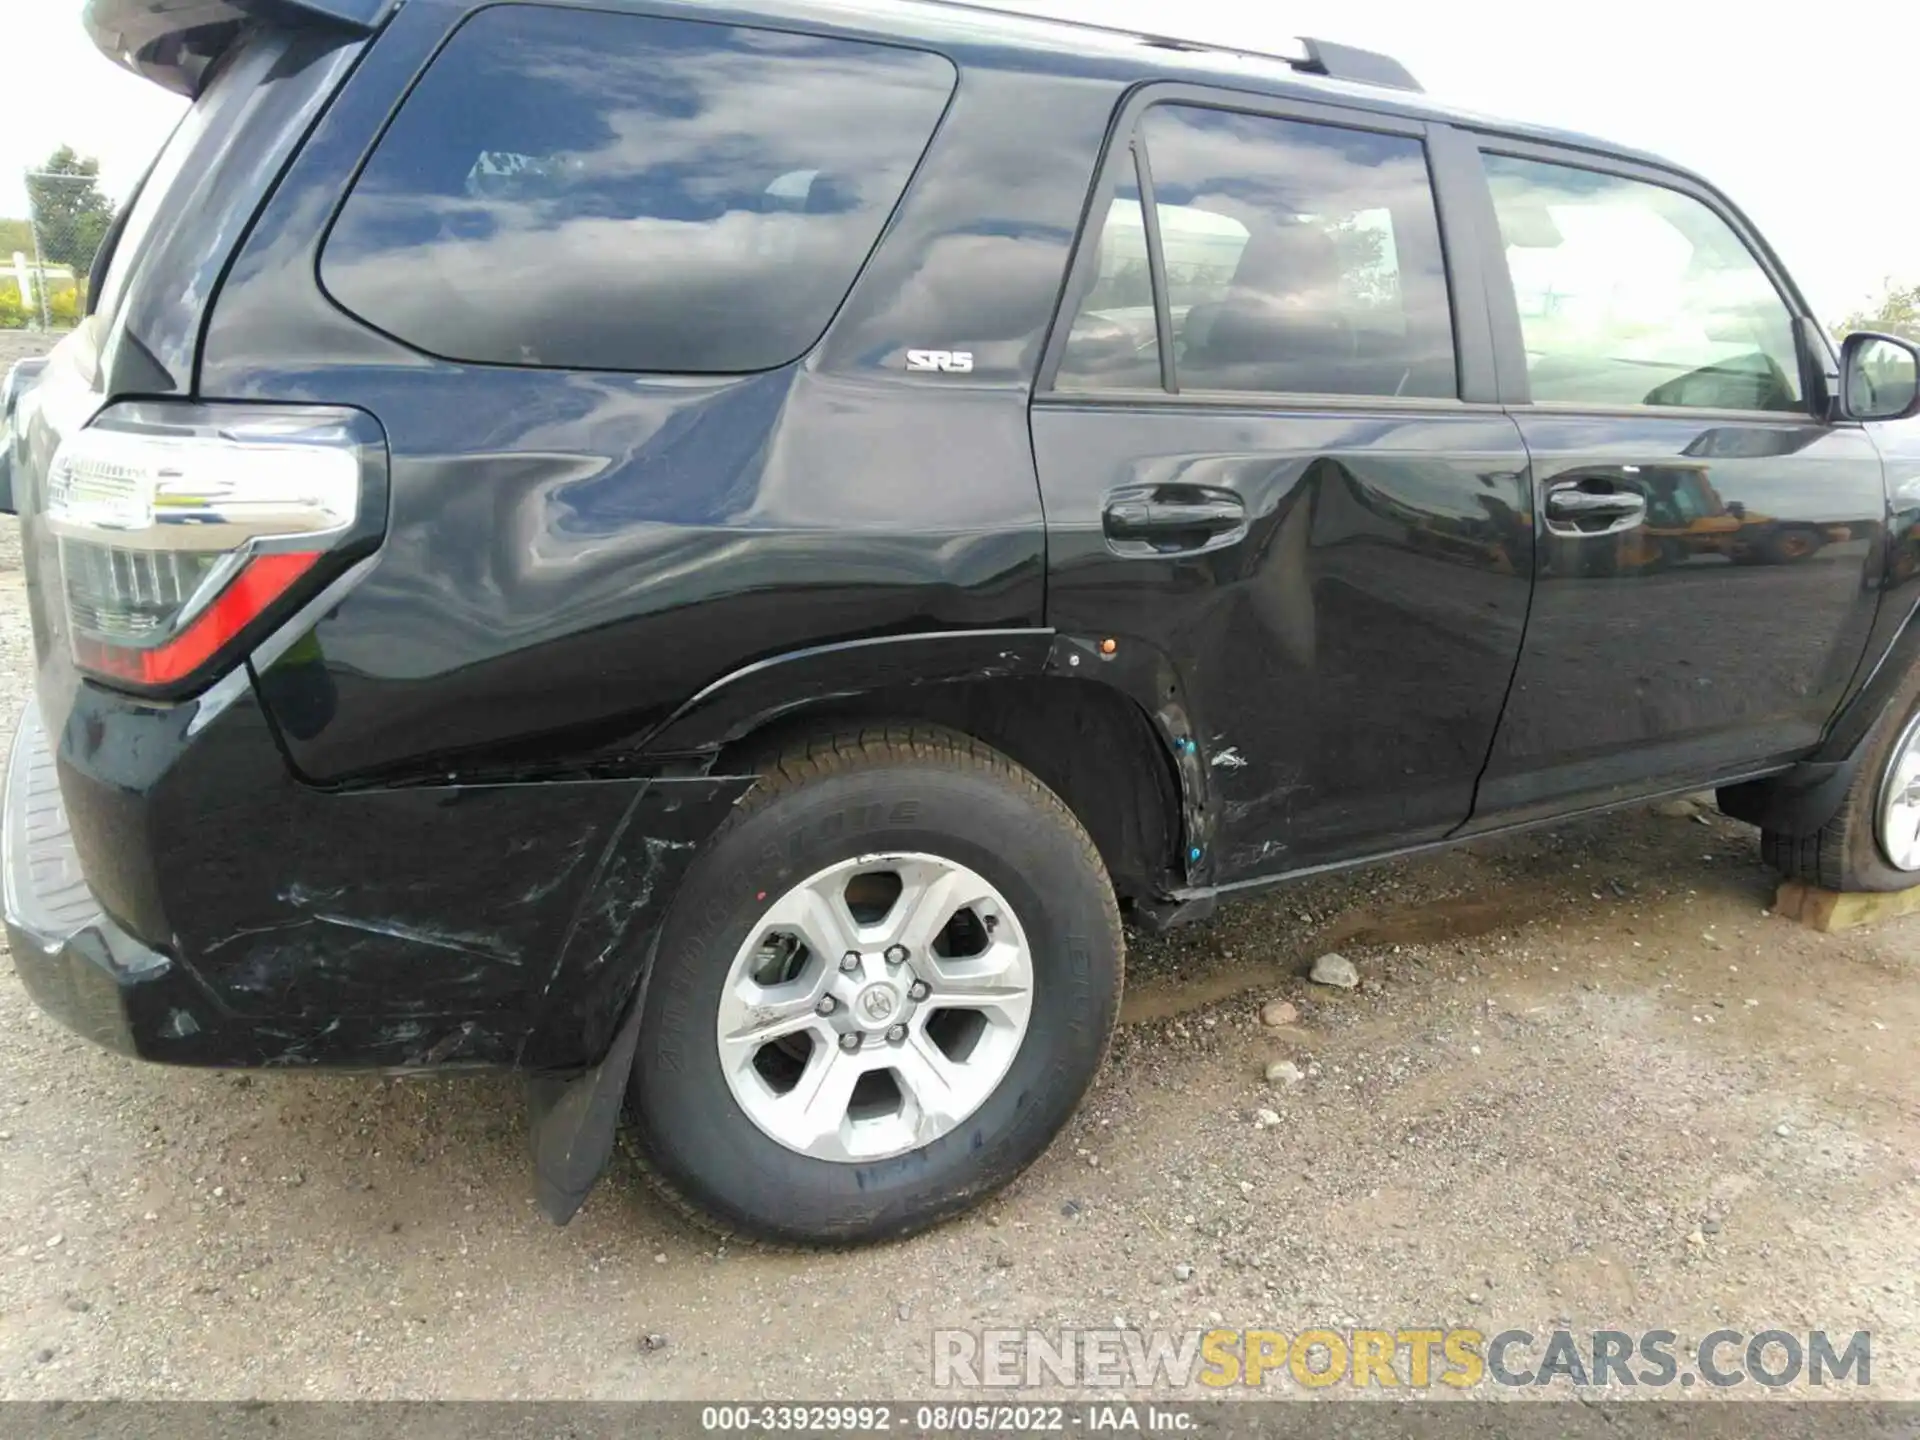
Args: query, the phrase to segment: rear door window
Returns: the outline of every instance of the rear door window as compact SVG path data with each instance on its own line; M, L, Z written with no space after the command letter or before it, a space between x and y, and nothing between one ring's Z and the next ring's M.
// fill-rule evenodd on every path
M338 303L373 325L422 350L451 359L526 366L690 373L739 373L781 366L807 351L823 333L899 200L952 92L956 71L946 58L914 50L701 22L520 5L482 10L460 28L410 95L357 181L324 248L321 280Z
M1424 145L1415 137L1182 104L1161 104L1148 109L1139 137L1150 163L1168 302L1176 379L1181 390L1441 398L1457 396L1453 327L1438 222ZM1158 385L1138 360L1124 365L1113 359L1118 331L1138 332L1142 310L1137 274L1146 269L1138 199L1125 190L1106 219L1098 279L1080 305L1055 384L1065 391ZM1153 357L1152 345L1140 339L1135 354ZM1112 279L1133 283L1123 297Z

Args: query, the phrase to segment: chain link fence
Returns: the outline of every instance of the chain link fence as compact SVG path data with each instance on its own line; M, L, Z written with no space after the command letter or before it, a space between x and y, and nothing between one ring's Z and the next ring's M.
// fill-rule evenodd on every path
M30 171L24 177L29 212L24 223L0 221L7 233L0 240L0 329L58 331L73 328L85 314L89 272L114 216L113 206L100 191L97 175L89 163L73 171Z

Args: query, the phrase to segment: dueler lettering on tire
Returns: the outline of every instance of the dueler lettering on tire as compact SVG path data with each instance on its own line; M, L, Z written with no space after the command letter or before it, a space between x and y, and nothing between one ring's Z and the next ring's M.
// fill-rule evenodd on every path
M1054 794L1003 756L963 736L926 726L829 735L779 756L690 872L654 965L628 1098L637 1152L646 1169L685 1207L728 1231L788 1244L842 1244L907 1233L954 1213L1016 1176L1046 1149L1094 1079L1119 1009L1123 941L1111 887L1087 833Z

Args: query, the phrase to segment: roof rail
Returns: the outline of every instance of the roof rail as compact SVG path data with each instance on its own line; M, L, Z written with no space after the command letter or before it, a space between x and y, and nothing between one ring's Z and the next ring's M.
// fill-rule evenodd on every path
M1313 38L1302 37L1307 57L1305 64L1295 63L1295 68L1339 80L1422 93L1422 87L1400 62L1382 53Z
M1296 51L1256 50L1247 47L1155 34L1066 18L1025 5L1036 0L938 0L943 4L958 8L1056 23L1076 29L1132 39L1156 47L1185 52L1222 54L1278 61L1301 73L1361 84L1423 93L1423 88L1400 62L1382 53L1309 37L1300 37Z

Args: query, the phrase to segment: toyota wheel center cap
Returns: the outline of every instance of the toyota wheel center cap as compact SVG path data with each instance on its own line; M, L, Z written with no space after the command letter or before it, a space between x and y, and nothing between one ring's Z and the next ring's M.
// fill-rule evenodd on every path
M885 1022L892 1017L897 1007L897 1000L892 987L883 983L876 983L865 988L856 999L857 1009L862 1018L873 1023Z

